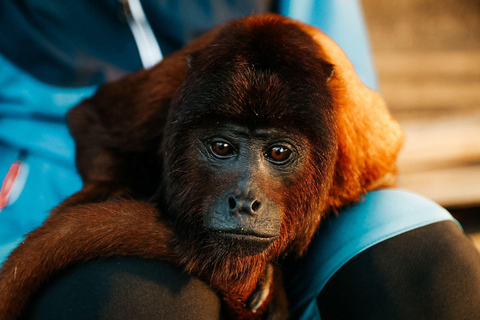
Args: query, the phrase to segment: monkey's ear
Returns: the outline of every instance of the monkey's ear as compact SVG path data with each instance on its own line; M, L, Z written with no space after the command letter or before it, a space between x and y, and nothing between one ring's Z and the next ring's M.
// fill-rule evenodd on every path
M321 67L325 78L327 83L332 79L335 73L335 68L333 64L322 59L321 62Z
M333 65L331 65L331 69L330 69L328 74L327 77L327 82L331 82L330 81L333 77L335 73L335 70Z
M338 140L338 155L334 177L333 187L330 196L331 207L335 210L359 198L363 194L368 191L379 187L394 186L396 175L396 159L403 142L403 133L398 123L394 120L389 112L383 99L374 91L366 87L361 81L355 71L353 66L341 48L329 37L318 29L303 25L304 30L309 33L321 48L320 56L335 66L335 72L329 82L335 105Z
M193 58L191 54L188 54L186 59L187 61L187 65L188 69L191 69L192 67L192 62Z

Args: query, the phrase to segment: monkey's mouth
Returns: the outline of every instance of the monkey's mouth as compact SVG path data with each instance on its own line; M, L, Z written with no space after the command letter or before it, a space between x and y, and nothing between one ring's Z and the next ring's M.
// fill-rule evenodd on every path
M258 233L252 231L246 230L231 229L229 230L215 230L214 232L219 233L217 234L229 237L233 237L249 239L258 239L269 240L273 240L278 236L274 235L270 235Z
M239 255L255 255L264 252L276 239L279 235L270 235L256 232L249 230L234 229L224 230L211 230L209 231L215 244L224 247L231 253Z

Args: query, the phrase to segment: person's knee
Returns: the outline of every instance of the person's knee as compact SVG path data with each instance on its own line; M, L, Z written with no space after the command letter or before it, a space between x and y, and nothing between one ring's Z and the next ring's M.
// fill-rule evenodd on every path
M67 271L56 279L39 293L32 301L27 309L26 319L167 319L219 319L221 310L220 299L205 283L184 273L169 264L156 261L126 257L117 257L92 261Z
M413 319L477 319L476 313L480 307L480 256L471 242L453 221L444 221L417 228L381 242L358 254L333 275L318 298L318 305L324 319L340 319L353 317L357 319L388 319L392 318Z

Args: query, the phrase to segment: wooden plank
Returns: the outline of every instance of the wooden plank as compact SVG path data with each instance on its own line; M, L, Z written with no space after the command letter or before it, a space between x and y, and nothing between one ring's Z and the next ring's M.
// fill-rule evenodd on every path
M421 76L427 74L430 76L438 77L453 76L467 77L475 75L480 76L480 50L466 50L458 51L451 50L447 51L427 51L423 52L407 51L380 51L375 53L375 61L380 75L387 81L391 78L396 79L401 78L406 75Z
M474 109L467 112L451 113L451 115L434 118L426 117L399 121L406 134L406 139L404 147L399 156L399 167L401 171L407 173L461 165L463 163L467 164L478 161L480 164L480 107L478 110Z
M472 51L451 51L409 52L380 52L375 56L379 73L381 93L394 113L402 110L435 109L480 107L480 50Z
M399 157L400 182L402 187L419 193L432 199L444 206L456 206L480 204L480 108L453 112L449 116L444 115L433 117L416 117L402 120L401 124L406 134L406 141L403 149Z
M480 164L454 168L449 168L442 170L429 171L409 173L405 173L400 172L400 187L419 193L435 201L444 206L480 205Z
M382 93L390 108L394 113L399 110L431 109L460 108L469 108L473 106L480 106L480 80L475 81L463 82L452 81L452 82L430 80L429 82L417 83L413 81L384 82L381 87Z

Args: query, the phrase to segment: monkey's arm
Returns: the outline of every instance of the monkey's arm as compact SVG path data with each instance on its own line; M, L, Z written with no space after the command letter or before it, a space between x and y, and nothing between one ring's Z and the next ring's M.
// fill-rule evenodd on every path
M172 248L172 234L170 228L158 220L158 211L152 206L143 202L121 200L116 202L106 202L63 208L61 214L53 214L46 220L42 226L27 235L26 239L12 252L0 271L0 318L4 320L12 320L18 318L26 304L30 295L34 293L49 277L69 265L101 256L124 255L134 255L161 260L176 261Z

